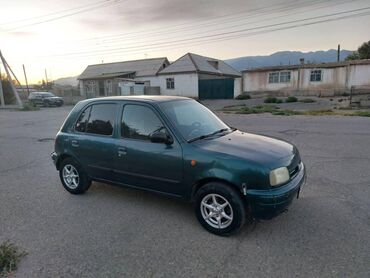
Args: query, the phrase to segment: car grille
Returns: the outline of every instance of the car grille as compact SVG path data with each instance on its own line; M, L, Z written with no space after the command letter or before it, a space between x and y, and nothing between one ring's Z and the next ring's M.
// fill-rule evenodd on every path
M290 179L294 178L298 173L300 169L299 163L294 169L289 172L290 176Z
M299 172L300 171L301 159L298 152L296 154L291 163L291 164L287 167L289 172L290 178L291 179L293 179Z

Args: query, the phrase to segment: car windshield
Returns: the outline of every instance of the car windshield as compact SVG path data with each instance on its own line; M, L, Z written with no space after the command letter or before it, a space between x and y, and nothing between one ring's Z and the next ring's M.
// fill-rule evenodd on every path
M196 101L192 100L183 100L179 101L172 101L159 104L166 115L175 126L184 138L188 141L193 141L197 139L203 139L199 137L201 137L213 135L217 133L221 133L230 129L225 123L224 123L214 114L207 108L201 104Z

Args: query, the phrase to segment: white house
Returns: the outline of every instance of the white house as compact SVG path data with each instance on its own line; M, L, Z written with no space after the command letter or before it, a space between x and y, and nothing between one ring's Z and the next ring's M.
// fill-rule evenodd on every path
M161 70L158 75L159 83L161 90L161 94L166 95L171 95L184 96L202 99L222 99L233 98L241 93L241 74L236 70L221 60L220 60L191 53L188 53L172 63L167 67Z
M171 64L168 62L167 58L158 58L103 64L89 65L79 77L81 95L87 97L118 95L147 94L176 95L203 99L210 98L216 99L233 98L241 93L241 73L234 69L223 61L190 53L187 53Z
M330 96L337 94L347 93L356 88L368 88L370 91L370 60L345 61L332 63L310 64L304 64L303 59L301 65L292 65L269 67L259 68L242 71L243 77L243 92L255 95L263 93L282 95L307 95Z

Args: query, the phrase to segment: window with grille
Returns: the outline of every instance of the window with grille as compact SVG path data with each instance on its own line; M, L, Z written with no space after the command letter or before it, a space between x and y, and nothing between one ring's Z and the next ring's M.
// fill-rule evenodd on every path
M320 70L311 70L310 77L310 81L313 82L318 82L322 81L322 71Z
M166 78L166 88L169 89L174 89L175 87L175 85L174 78Z
M269 73L269 83L279 83L279 72L271 72L273 73Z
M289 83L291 79L291 72L289 71L283 71L285 72L280 72L280 77L279 82L282 83Z

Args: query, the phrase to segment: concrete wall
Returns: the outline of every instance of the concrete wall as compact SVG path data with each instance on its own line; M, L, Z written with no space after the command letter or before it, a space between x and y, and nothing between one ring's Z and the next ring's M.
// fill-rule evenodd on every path
M280 72L278 71L270 71L243 73L243 92L262 91L268 91L289 90L293 90L297 88L298 80L298 70L291 70L291 81L288 83L268 83L269 75L270 72ZM287 71L286 69L281 71Z
M184 96L189 97L198 98L198 75L195 73L191 73L187 74L177 74L159 75L158 77L161 95ZM175 84L175 88L173 89L167 89L166 84L166 78L174 78Z
M159 80L158 76L151 76L147 77L137 77L136 76L135 81L141 81L149 83L145 85L149 86L156 87L160 86L160 78Z
M346 80L346 67L338 67L334 68L313 68L301 69L300 89L309 89L313 90L328 89L338 90L342 89L345 90ZM310 81L311 70L322 70L322 81L314 82Z
M370 85L370 65L352 65L348 66L345 66L329 68L308 68L288 70L280 70L283 71L291 71L291 81L288 83L268 83L269 72L280 72L278 71L243 72L243 92L255 94L259 92L264 93L269 92L284 95L289 95L293 94L330 96L339 93L348 92L351 88L351 86L359 86ZM322 81L315 82L310 80L311 70L316 70L322 70Z
M242 92L242 78L235 78L234 81L234 98L241 94Z
M370 65L353 65L349 67L348 80L348 86L370 86Z

